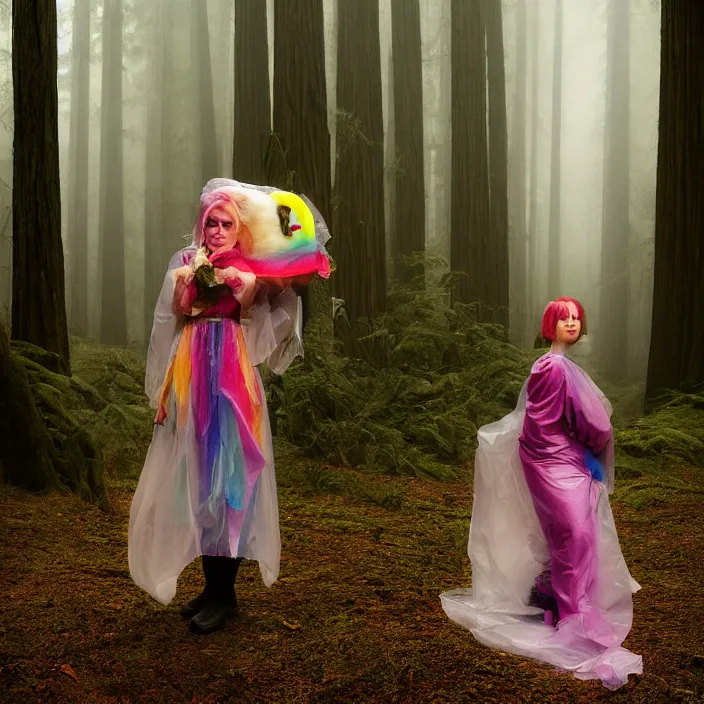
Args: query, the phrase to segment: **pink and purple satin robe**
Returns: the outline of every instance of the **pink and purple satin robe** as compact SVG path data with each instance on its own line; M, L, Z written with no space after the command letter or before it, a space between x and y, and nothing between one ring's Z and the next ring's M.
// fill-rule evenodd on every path
M601 495L601 485L593 479L585 461L587 450L606 461L613 452L613 432L608 414L582 370L563 356L549 353L535 363L528 381L525 418L519 441L519 452L526 480L550 553L550 567L537 578L536 587L545 595L555 599L559 614L558 631L570 623L569 630L577 631L583 637L607 647L619 645L627 635L630 625L608 622L598 605L598 541L597 504Z

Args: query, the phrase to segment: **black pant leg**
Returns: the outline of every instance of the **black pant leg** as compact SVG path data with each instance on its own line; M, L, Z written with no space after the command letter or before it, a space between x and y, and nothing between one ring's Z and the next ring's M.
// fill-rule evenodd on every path
M237 573L243 558L233 558L221 556L215 556L203 555L202 560L203 570L206 582L205 592L211 599L222 601L228 601L233 599L235 595L234 586Z

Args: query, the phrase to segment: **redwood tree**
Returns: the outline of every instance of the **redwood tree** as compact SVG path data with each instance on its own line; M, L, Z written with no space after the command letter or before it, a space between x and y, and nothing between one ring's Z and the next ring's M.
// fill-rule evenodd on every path
M332 279L335 295L345 301L347 314L352 323L360 318L372 318L386 309L386 264L385 251L383 139L378 0L355 0L338 4L339 17L337 84L337 150L335 190L336 207L333 245L338 268Z
M399 161L399 172L395 176L395 201L392 243L392 256L406 256L425 249L425 198L424 175L423 108L420 14L419 0L391 0L392 22L393 88L395 130L395 146Z
M701 3L676 0L662 0L660 113L656 203L654 284L652 326L646 393L647 400L651 406L662 391L704 383L704 70L704 42L704 8Z
M546 302L542 298L542 287L538 287L539 255L538 180L539 152L538 148L539 96L539 67L538 63L539 55L539 21L540 5L532 6L531 47L530 55L531 71L530 102L531 110L530 157L530 171L528 233L528 291L529 295L528 318L528 326L529 341L540 331L540 317Z
M451 270L466 275L458 281L454 291L454 299L465 303L480 302L480 318L487 318L490 314L485 305L491 300L492 276L496 264L487 241L491 225L489 194L486 109L486 69L484 35L479 4L462 0L452 0L451 11L452 120L451 195Z
M166 119L165 102L161 87L164 73L166 34L163 28L165 23L166 8L162 0L153 6L153 24L157 29L158 40L150 46L150 77L149 82L152 89L148 92L146 146L144 282L144 321L145 341L149 341L153 320L154 309L162 284L164 272L169 260L169 254L162 215L163 211L162 194L162 133Z
M70 326L73 334L83 337L88 335L88 200L89 126L90 24L90 0L75 0L72 31L70 141L69 146L68 229L67 236L69 255Z
M629 209L629 107L630 103L629 46L630 0L620 0L609 5L607 53L607 100L604 171L601 269L603 282L601 291L598 346L600 370L613 382L625 381L628 364L628 315L629 303L628 252L630 228Z
M483 0L483 10L486 35L489 114L489 178L491 229L489 246L492 250L492 258L495 263L492 292L490 303L494 309L495 319L508 327L509 287L508 210L507 141L507 126L503 30L501 0Z
M113 345L123 345L127 343L125 273L122 123L122 0L105 0L103 19L103 37L101 115L100 204L100 233L102 252L102 285L100 335L102 343Z
M563 42L563 0L556 0L555 13L553 61L552 114L551 132L552 136L550 171L549 251L548 258L548 275L549 287L548 294L552 299L561 295L560 287L561 283L560 276L561 193L561 148L562 102L562 64Z
M13 32L12 37L14 104L13 215L13 275L12 338L30 342L58 354L66 372L69 368L69 350L64 287L65 283L62 241L58 141L57 57L57 20L55 0L23 0L12 4Z
M325 72L324 21L322 0L275 0L274 11L275 38L274 47L273 125L274 133L268 160L268 183L305 194L312 200L328 224L331 214L331 164ZM309 310L309 293L307 288L302 291L303 319L307 321ZM319 300L329 310L329 291L320 291ZM318 312L315 299L312 307Z
M278 165L271 171L272 183L306 194L314 203L326 221L330 218L331 189L330 135L328 127L325 70L323 0L275 0L275 19L273 113L274 132L281 150L271 165Z
M233 173L234 178L249 183L264 184L266 180L266 154L271 132L271 107L269 89L268 49L267 30L267 13L266 2L262 0L235 0L235 70Z
M192 39L194 48L192 66L193 82L195 86L194 97L197 102L197 111L199 126L199 135L200 181L204 184L212 178L220 176L216 129L215 110L213 95L213 88L207 3L200 0L192 0Z
M527 23L526 0L519 0L517 12L517 29L515 75L515 91L513 103L512 137L511 141L512 157L510 205L511 209L512 261L510 282L512 294L512 311L511 326L517 342L525 345L529 338L528 302L529 298L527 282L527 265L526 152L527 49Z

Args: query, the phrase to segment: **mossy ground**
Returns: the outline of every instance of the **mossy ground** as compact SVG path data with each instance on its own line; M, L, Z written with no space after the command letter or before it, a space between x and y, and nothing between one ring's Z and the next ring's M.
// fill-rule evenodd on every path
M472 494L467 478L453 482L369 476L338 468L318 467L317 482L328 473L361 491L358 497L317 492L315 483L279 487L283 563L279 580L270 590L263 586L255 563L244 563L238 582L241 615L222 632L204 638L191 635L177 608L199 591L202 579L197 561L183 572L174 604L164 608L131 583L127 563L127 527L132 488L129 482L107 480L108 512L66 495L31 496L14 489L0 489L0 558L4 588L0 609L0 702L123 702L559 702L697 702L704 696L704 589L704 505L700 493L704 488L699 470L672 463L670 476L681 488L661 488L642 478L621 481L613 503L624 555L642 590L634 596L634 626L625 645L644 656L644 674L613 695L597 683L584 683L542 665L485 648L444 616L438 596L441 591L470 582L466 546ZM368 497L400 496L401 502L386 509Z
M400 295L390 314L372 329L368 359L346 359L323 328L313 325L307 338L307 359L268 387L275 424L282 546L281 579L269 590L262 585L255 563L245 563L237 582L241 616L224 631L207 637L192 636L177 609L201 589L202 579L197 561L184 571L175 603L163 608L132 583L127 564L127 531L130 503L151 432L151 415L141 391L144 368L139 354L73 341L73 380L55 380L70 413L103 448L106 500L102 508L65 493L36 496L0 486L0 702L377 702L644 702L698 702L704 697L704 458L704 397L679 395L656 414L617 429L617 486L613 507L624 555L642 590L634 596L634 624L625 646L644 656L644 674L614 694L542 665L485 648L443 615L438 594L471 581L466 549L471 507L471 465L476 427L511 408L536 352L522 352L501 341L500 329L473 324L463 308L447 309ZM426 319L411 320L419 308Z

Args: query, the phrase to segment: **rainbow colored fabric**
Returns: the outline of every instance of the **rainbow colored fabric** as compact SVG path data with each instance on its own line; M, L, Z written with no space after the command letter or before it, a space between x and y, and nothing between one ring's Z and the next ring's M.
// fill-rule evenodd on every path
M176 353L168 370L161 393L160 404L174 408L179 432L186 430L190 419L197 449L198 485L197 512L201 529L201 549L204 554L231 554L230 539L239 537L243 518L254 497L253 490L266 461L262 451L262 422L263 406L260 388L247 352L241 328L235 321L227 318L217 320L195 319L184 327Z

